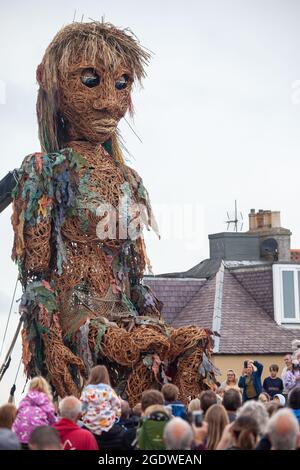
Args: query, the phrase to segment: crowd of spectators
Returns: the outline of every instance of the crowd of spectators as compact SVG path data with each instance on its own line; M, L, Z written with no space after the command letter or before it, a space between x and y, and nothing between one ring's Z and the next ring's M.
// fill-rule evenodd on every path
M256 361L246 360L239 379L233 369L228 369L225 381L217 384L214 390L210 389L201 392L198 397L193 397L186 406L179 400L179 391L175 384L169 383L162 386L161 390L150 389L143 392L140 403L131 409L127 401L121 399L111 385L110 378L106 367L100 364L91 369L89 378L81 393L80 399L74 396L68 396L54 404L51 388L44 378L36 377L31 380L27 393L16 408L14 404L8 403L0 407L0 449L25 450L136 450L239 450L291 450L300 449L300 371L290 355L284 357L285 366L281 378L278 376L279 368L277 364L272 364L269 369L270 375L262 381L263 365Z

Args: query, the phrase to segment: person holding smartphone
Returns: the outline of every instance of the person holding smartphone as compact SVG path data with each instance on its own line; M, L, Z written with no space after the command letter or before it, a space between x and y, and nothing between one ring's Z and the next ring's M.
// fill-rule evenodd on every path
M238 385L243 391L243 402L248 400L255 399L256 400L262 391L262 386L261 377L263 369L263 365L256 361L248 360L244 361L244 365L241 376L239 380Z

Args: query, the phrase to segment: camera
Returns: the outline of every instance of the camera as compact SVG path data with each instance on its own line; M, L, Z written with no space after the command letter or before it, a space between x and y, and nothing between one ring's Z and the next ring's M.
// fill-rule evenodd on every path
M293 360L293 364L292 366L294 371L300 371L300 362L296 360L294 362Z
M202 425L203 416L203 412L201 411L193 411L192 416L193 418L193 422L196 427L201 427Z

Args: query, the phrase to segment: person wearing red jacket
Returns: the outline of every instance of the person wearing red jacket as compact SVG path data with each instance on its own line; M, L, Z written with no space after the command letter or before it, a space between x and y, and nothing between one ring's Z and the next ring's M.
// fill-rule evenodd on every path
M58 431L63 446L63 450L99 450L98 445L94 436L90 431L81 428L76 424L81 415L81 403L75 396L69 396L62 400L59 405L59 410L61 419L52 426Z

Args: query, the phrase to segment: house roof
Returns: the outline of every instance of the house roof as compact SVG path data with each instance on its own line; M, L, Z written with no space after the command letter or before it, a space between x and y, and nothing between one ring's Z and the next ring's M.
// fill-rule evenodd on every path
M214 276L213 278L203 282L199 289L190 299L183 309L174 316L171 321L171 325L175 327L179 327L192 324L206 328L212 328L215 295L216 279Z
M176 316L178 315L199 290L202 285L205 284L205 279L176 279L166 278L162 279L154 277L147 277L145 283L150 286L155 293L158 299L163 302L162 314L166 322L171 324Z
M219 353L226 354L255 354L284 353L291 351L291 341L300 336L293 331L277 325L273 319L259 306L257 302L235 278L229 271L225 271L222 309L220 339L220 346Z
M273 264L267 261L255 260L242 260L238 261L228 260L225 261L220 258L215 258L213 259L206 259L196 265L190 269L186 271L180 272L166 273L160 274L155 276L155 278L166 278L171 279L175 278L180 279L207 279L215 275L218 271L222 262L223 262L225 266L232 270L235 269L246 268L244 269L250 268L268 266L270 267Z
M217 348L215 352L222 354L276 354L290 352L292 340L300 338L300 330L290 330L276 324L273 317L272 277L270 268L238 271L232 271L221 262L218 272L209 279L200 282L190 279L166 278L162 277L148 278L145 281L165 304L162 312L166 321L174 327L178 327L192 324L217 331L220 335L216 342Z
M171 273L161 274L155 277L164 278L178 278L203 279L208 278L216 274L219 268L221 263L221 259L206 259L199 263L188 271Z

